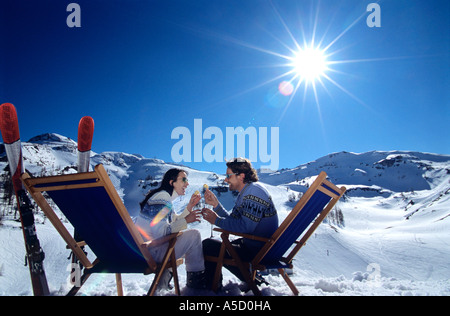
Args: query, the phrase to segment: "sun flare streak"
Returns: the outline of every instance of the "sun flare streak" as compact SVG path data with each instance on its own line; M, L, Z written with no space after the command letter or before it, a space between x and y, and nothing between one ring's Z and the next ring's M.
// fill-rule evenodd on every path
M283 65L289 69L280 76L285 80L279 84L278 94L290 97L280 116L278 123L280 124L288 109L294 102L294 98L299 91L303 90L303 103L305 106L307 99L307 95L312 95L314 101L322 121L321 108L319 97L321 90L324 90L327 94L331 96L328 86L334 86L354 100L367 107L365 103L340 84L337 78L333 78L333 74L345 74L336 67L344 64L369 62L385 60L391 58L363 59L349 59L340 61L335 58L344 48L337 48L336 45L348 32L360 22L365 15L365 11L354 20L340 33L336 37L326 40L326 36L331 28L331 23L326 29L325 33L318 37L319 5L316 8L315 14L311 17L313 20L313 30L308 34L300 23L302 37L297 37L273 4L272 6L275 14L292 42L290 45L277 38L278 42L282 43L288 50L290 54L289 56L272 52L271 55L278 56L287 62Z
M323 19L320 15L320 0L312 11L309 20L299 16L297 21L288 24L274 3L270 1L272 10L282 27L284 34L280 36L274 34L274 28L268 29L262 28L270 38L276 41L283 47L284 51L259 45L228 35L217 33L211 30L187 28L204 36L212 37L282 60L280 62L263 65L262 67L273 68L282 68L287 69L277 74L222 100L221 102L225 102L256 90L268 85L277 84L275 95L272 88L268 93L265 100L273 101L275 102L267 102L268 106L282 108L278 123L282 121L290 106L300 104L307 105L311 99L315 104L321 116L321 95L323 91L331 97L333 92L329 87L334 87L362 105L369 107L340 82L336 75L350 75L342 70L342 66L349 64L374 62L397 59L398 58L371 58L345 59L339 60L339 55L349 48L339 46L339 44L348 33L363 20L367 13L363 11L346 25L341 31L334 36L330 36L334 26L332 17L329 23L324 27L320 24ZM305 28L309 24L313 28L309 31ZM303 21L309 22L304 24Z

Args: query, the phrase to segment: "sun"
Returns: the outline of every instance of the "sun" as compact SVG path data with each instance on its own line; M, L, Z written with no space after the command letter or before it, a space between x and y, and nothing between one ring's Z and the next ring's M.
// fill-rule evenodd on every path
M267 35L276 40L285 50L276 50L259 46L228 36L220 38L241 46L278 58L281 62L267 65L271 68L283 68L288 69L236 95L241 95L269 84L277 83L279 89L272 89L267 94L268 104L283 104L283 109L278 122L282 121L289 107L293 104L309 104L312 99L306 96L312 95L320 115L321 111L320 97L324 92L332 96L330 88L335 87L360 104L367 107L366 103L353 94L339 82L337 75L352 75L342 70L342 65L353 63L361 63L385 60L387 58L371 58L338 60L339 53L347 48L337 47L337 43L355 26L368 15L365 10L343 30L334 37L330 34L331 24L322 26L325 31L322 36L318 36L319 22L319 3L316 8L315 16L311 21L312 30L308 30L303 26L301 19L295 23L295 28L291 28L271 1L273 11L285 31L285 35L275 36L271 31L266 30ZM303 99L296 98L303 90ZM289 43L284 39L290 39Z
M301 48L295 53L291 59L292 61L290 65L293 69L294 74L302 81L308 83L312 83L317 80L319 80L325 74L328 69L327 64L327 59L324 51L316 47L308 46L307 47Z

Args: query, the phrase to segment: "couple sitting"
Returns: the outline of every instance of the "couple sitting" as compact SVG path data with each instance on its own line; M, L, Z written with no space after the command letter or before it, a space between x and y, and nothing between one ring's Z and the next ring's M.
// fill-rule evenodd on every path
M139 230L146 239L155 239L184 230L182 235L178 237L174 250L176 258L185 257L187 276L187 286L196 289L207 289L211 288L216 266L214 262L205 261L203 255L218 256L221 242L213 239L207 239L202 242L200 233L194 229L185 230L188 224L200 220L200 214L192 209L201 199L200 194L193 194L183 212L178 215L173 211L172 201L177 197L184 194L188 184L187 173L180 169L170 169L165 173L160 187L149 192L141 205L141 211L136 221ZM230 190L239 192L235 205L231 212L227 212L219 202L216 196L208 188L204 194L205 203L214 206L213 210L205 208L200 212L206 221L226 230L266 237L270 237L278 227L278 218L276 210L270 195L266 189L260 184L255 170L248 159L236 158L227 162L226 179ZM242 238L232 241L236 251L243 260L250 260L255 256L262 246L262 242ZM162 260L168 244L150 249L152 255L158 263ZM167 269L165 275L161 280L161 287L167 287L170 280L170 273ZM243 277L237 268L224 265L243 282Z

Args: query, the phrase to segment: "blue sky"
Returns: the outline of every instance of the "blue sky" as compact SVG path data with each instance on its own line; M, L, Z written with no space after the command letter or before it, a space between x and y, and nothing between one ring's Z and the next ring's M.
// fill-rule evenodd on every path
M88 114L95 120L93 151L120 151L172 161L171 150L178 140L170 138L173 129L184 126L194 134L194 119L202 119L203 128L216 127L223 132L224 152L226 127L279 128L279 168L294 167L336 151L407 150L450 154L448 126L450 122L449 81L449 1L391 0L379 1L381 27L369 27L366 22L370 0L279 0L176 0L44 1L5 0L0 5L1 58L0 101L13 103L17 107L22 140L47 132L55 132L76 140L78 120ZM297 49L312 43L325 51L329 68L314 86L302 84L287 97L279 93L279 84L294 77L293 67L286 65ZM81 27L69 28L65 21L70 13L65 10L70 2L79 3ZM224 162L180 162L196 169L225 173ZM202 148L211 140L203 139ZM296 88L297 78L291 82Z

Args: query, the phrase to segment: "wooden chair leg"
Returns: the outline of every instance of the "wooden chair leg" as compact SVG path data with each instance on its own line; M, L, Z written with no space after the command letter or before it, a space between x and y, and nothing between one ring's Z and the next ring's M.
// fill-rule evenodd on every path
M290 288L294 295L297 296L299 295L299 291L298 290L292 281L287 274L284 269L280 268L278 270L281 275Z
M155 294L159 280L161 276L160 269L158 269L156 273L151 286L147 294L147 296L153 296Z
M160 267L157 271L155 277L151 286L147 294L149 296L153 296L156 291L159 282L162 275L168 264L171 257L174 252L174 248L176 240L177 239L172 239L169 243L168 248L162 262Z
M246 269L239 256L234 249L233 246L229 240L227 236L226 238L223 238L223 242L225 245L228 251L234 260L236 264L244 278L245 281L256 296L261 296L262 294L258 288L252 277L249 270L247 269Z
M120 273L116 273L116 278L117 290L118 296L123 296L123 292L122 281L121 275Z
M251 279L254 281L256 277L257 271L258 270L253 270L251 275Z

